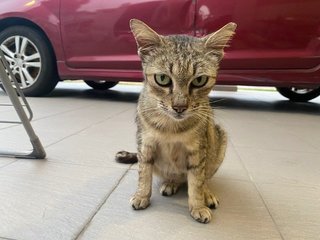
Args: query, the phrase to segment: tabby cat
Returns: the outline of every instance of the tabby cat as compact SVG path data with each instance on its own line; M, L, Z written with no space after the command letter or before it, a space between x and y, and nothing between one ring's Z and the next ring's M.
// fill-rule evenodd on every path
M189 208L192 217L202 223L209 223L213 215L209 208L217 208L218 200L208 187L207 182L217 170L223 161L227 144L227 138L223 129L214 122L212 109L210 105L208 95L213 88L216 80L219 63L224 54L223 49L234 34L236 27L236 23L229 23L217 31L202 38L180 35L163 36L158 34L144 23L139 20L133 19L129 23L138 46L138 53L141 59L145 78L144 86L139 98L137 109L137 136L138 150L137 154L125 152L119 152L116 157L119 162L133 162L138 158L139 170L139 176L138 189L130 201L134 209L144 209L149 206L152 189L152 177L153 173L159 176L163 182L159 192L166 197L175 194L181 184L187 182L188 186Z

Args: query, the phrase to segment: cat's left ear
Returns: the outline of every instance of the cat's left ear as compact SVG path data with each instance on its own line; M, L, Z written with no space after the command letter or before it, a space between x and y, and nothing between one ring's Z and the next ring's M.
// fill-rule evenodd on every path
M158 34L146 24L143 22L139 20L135 19L131 19L130 22L130 27L138 46L138 52L142 54L146 54L153 49L161 44L163 40L161 35Z
M224 53L224 49L235 33L235 30L237 26L237 24L230 22L221 28L217 31L206 36L202 38L208 51L209 52L216 56L219 62L223 57Z

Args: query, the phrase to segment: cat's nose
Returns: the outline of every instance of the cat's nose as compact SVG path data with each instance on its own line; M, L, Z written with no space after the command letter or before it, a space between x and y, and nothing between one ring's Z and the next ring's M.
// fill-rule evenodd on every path
M172 107L176 112L180 114L187 110L188 106L186 105L179 105L175 106L172 106Z

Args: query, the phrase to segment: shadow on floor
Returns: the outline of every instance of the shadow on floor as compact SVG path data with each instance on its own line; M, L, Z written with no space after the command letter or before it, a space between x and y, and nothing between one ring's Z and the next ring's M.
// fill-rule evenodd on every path
M210 101L213 108L218 109L234 109L238 110L261 111L277 112L294 113L300 113L316 115L320 115L320 104L314 102L300 103L296 103L286 100L273 100L268 97L268 100L255 98L250 97L250 93L248 93L248 99L241 98L237 98L236 94L235 92L235 97L226 96L210 97ZM100 91L89 89L83 89L57 88L48 96L51 98L75 98L84 99L116 101L137 103L139 95L139 92L130 92L115 90Z
M211 105L215 108L220 109L229 109L259 111L277 112L294 113L300 113L316 115L320 115L320 104L312 102L300 103L295 103L288 100L284 100L278 101L280 100L270 101L260 101L257 99L249 99L249 100L230 97L216 98L212 98L210 99L212 103Z
M132 92L128 92L113 90L100 91L91 89L68 89L58 88L60 89L56 89L47 97L54 98L75 98L84 99L103 100L116 101L137 103L139 95L139 93Z

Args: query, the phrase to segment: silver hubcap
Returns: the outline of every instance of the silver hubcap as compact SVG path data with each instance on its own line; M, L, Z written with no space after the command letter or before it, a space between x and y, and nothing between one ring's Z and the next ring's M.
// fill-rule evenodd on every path
M41 70L41 58L38 50L34 43L27 38L19 35L10 37L3 41L0 47L3 52L8 63L12 71L20 85L22 89L32 86L37 80L40 74Z
M313 91L315 89L300 88L292 87L291 90L296 93L299 94L306 94Z

